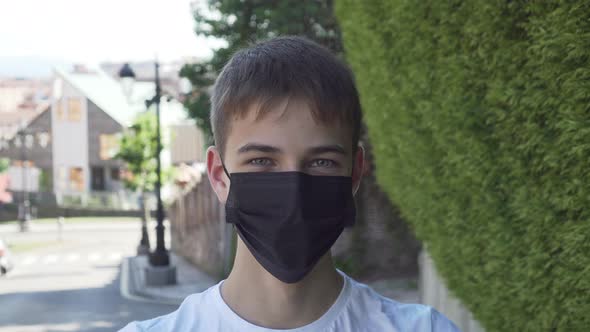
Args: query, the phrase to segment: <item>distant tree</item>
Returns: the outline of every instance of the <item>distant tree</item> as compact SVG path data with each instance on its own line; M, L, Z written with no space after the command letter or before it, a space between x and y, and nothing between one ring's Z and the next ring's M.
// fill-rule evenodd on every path
M114 158L125 162L126 171L123 180L126 187L132 190L137 190L143 192L154 191L157 178L157 135L156 128L157 124L155 115L151 113L145 113L138 116L135 121L123 134L119 141L119 148L117 153ZM162 182L164 183L173 177L174 169L172 167L161 170Z
M114 158L122 160L125 164L127 172L123 179L126 187L133 190L146 191L154 190L157 178L156 167L157 146L156 133L156 117L152 114L145 113L138 116L134 123L124 133L119 142L119 150Z
M194 17L196 24L195 31L197 35L220 39L226 41L226 46L215 50L211 59L205 62L185 65L180 72L181 76L190 79L194 90L185 101L185 106L190 117L194 119L205 135L207 144L213 144L212 132L209 120L209 89L213 84L216 76L235 51L255 41L280 35L296 35L305 36L319 43L328 47L336 53L341 54L342 46L339 28L333 13L333 1L329 0L306 1L294 0L208 0L205 8L195 8Z

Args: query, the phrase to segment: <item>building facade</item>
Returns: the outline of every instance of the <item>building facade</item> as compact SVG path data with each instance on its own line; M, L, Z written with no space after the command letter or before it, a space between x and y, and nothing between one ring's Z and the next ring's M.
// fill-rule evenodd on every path
M123 125L114 119L85 94L83 90L70 80L70 75L58 75L54 87L54 100L51 107L51 121L53 125L52 136L52 163L55 170L53 174L54 192L58 194L76 194L94 191L117 191L122 189L122 185L119 175L123 165L120 161L113 159L116 147L118 136L123 129ZM72 75L99 75L92 73L76 73ZM102 79L99 77L88 77L90 81Z
M0 158L11 159L11 167L7 170L11 192L27 192L51 193L52 199L60 204L73 199L83 204L89 199L100 198L94 201L99 205L111 199L128 201L122 205L136 204L133 194L125 190L121 176L125 166L120 160L114 159L122 133L132 124L140 113L154 111L154 107L146 109L145 100L152 98L155 91L154 82L136 82L130 95L126 95L119 81L100 69L91 70L81 66L75 66L73 70L67 71L56 68L52 84L51 98L41 111L25 118L25 113L0 114L0 128L6 128L0 134ZM194 124L186 118L186 113L181 103L173 99L163 98L161 105L161 121L164 146L161 156L163 169L176 165L202 162L204 154L202 136ZM162 190L164 196L171 190L165 186ZM2 121L2 116L11 121ZM36 195L43 198L48 195Z

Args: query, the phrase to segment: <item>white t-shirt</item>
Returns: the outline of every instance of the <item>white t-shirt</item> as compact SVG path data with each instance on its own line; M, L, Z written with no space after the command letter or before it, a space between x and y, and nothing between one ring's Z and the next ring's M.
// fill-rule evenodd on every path
M431 307L418 304L404 304L381 296L369 287L356 281L342 273L344 277L344 285L336 301L326 313L317 320L305 326L293 329L271 329L257 326L245 320L239 316L224 302L220 292L220 286L223 281L201 293L191 295L186 298L177 310L167 315L144 321L131 323L118 332L162 332L166 331L183 332L315 332L373 332L390 331L403 332L407 331L428 332L458 332L459 330L453 323L440 313Z

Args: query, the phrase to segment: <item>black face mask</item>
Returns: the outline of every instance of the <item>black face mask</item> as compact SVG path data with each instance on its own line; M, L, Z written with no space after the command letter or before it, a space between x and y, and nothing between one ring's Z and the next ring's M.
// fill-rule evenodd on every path
M314 176L299 172L249 172L228 174L231 181L230 189L225 208L227 222L234 224L240 237L260 264L270 273L285 283L295 283L304 278L312 269L322 256L326 255L345 227L354 225L356 212L352 191L352 178L345 176Z

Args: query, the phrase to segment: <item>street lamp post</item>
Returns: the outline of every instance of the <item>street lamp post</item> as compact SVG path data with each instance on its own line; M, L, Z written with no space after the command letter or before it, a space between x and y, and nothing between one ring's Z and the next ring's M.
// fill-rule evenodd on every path
M160 103L162 95L159 73L159 64L156 60L155 65L155 95L150 99L145 102L148 108L155 103L156 109L156 171L157 175L155 189L157 200L157 206L156 217L157 221L156 232L156 248L149 256L149 262L152 267L151 269L146 269L146 283L154 285L171 284L176 282L176 269L170 265L170 259L168 251L165 246L164 235L165 230L164 223L164 209L161 194L162 181L161 180L161 161L160 154L162 149L160 121ZM119 73L119 75L122 79L135 78L135 75L129 65L125 64Z
M164 242L164 234L165 228L163 224L164 218L164 212L161 194L161 160L160 156L162 148L161 140L160 117L161 86L159 76L159 64L156 60L155 65L155 95L152 99L145 101L148 108L151 104L155 104L156 108L156 162L157 160L156 171L157 175L155 188L157 200L157 206L156 217L157 221L156 232L156 249L150 256L150 263L154 266L169 266L169 255Z

